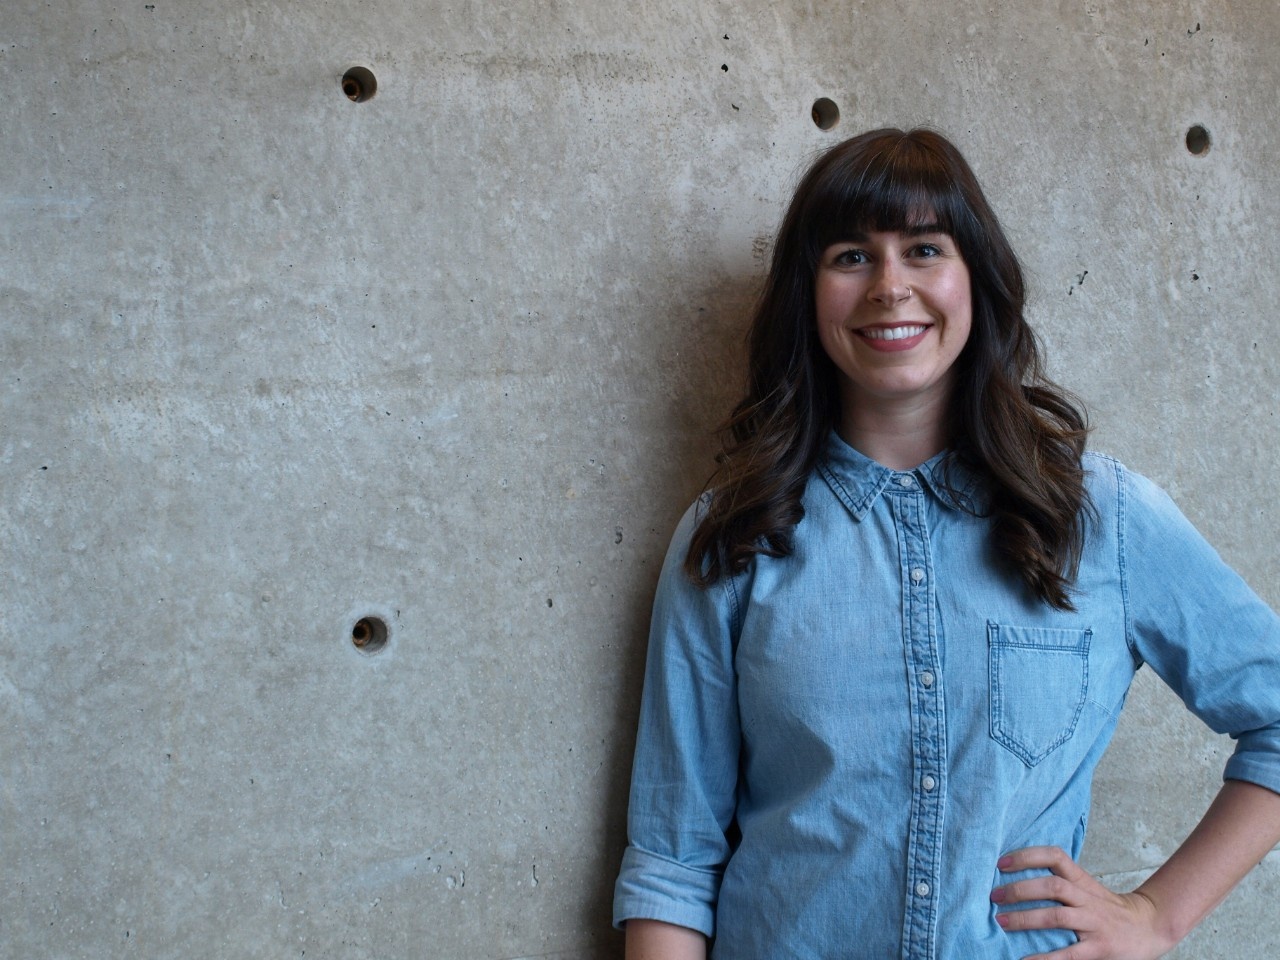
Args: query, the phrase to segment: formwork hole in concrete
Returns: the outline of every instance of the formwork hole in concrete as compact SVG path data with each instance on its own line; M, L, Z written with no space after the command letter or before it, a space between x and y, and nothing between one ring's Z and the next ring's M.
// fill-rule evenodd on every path
M376 94L377 86L376 76L367 68L358 66L351 68L343 75L341 85L344 93L352 102L361 103L370 100Z
M388 637L388 629L384 620L375 616L365 616L356 621L351 630L351 642L360 651L365 654L374 654L385 648Z
M840 113L837 104L829 98L823 97L814 101L811 111L812 119L816 126L825 131L834 128L839 121Z
M1196 156L1203 156L1209 152L1211 145L1211 138L1209 132L1203 125L1195 124L1188 129L1185 140L1188 151Z

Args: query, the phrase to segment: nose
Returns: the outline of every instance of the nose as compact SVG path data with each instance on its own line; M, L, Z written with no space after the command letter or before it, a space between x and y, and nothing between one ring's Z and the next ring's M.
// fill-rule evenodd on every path
M886 307L891 307L910 297L912 291L907 282L902 266L887 258L878 265L868 292L868 300Z

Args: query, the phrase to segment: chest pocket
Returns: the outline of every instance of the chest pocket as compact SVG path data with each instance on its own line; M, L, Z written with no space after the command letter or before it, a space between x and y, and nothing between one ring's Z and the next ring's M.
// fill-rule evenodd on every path
M1029 766L1034 766L1073 736L1085 700L1088 686L1088 657L1092 630L1009 626L988 622L990 706L990 736Z

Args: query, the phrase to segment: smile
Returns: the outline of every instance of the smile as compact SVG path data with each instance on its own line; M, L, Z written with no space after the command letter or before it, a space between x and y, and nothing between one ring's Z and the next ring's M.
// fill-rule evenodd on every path
M899 327L883 328L866 328L856 331L859 335L872 340L883 340L888 341L908 339L924 332L928 327L924 325L908 325Z

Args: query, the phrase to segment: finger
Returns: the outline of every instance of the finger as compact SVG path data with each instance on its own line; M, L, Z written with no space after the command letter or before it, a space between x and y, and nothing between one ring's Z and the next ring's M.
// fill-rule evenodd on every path
M1056 901L1065 905L1077 907L1083 906L1092 899L1091 892L1078 884L1055 875L1030 878L1007 884L992 891L990 898L996 904L1013 904L1034 901Z
M1079 941L1066 947L1057 949L1048 953L1029 955L1021 960L1100 960L1110 955L1105 953L1096 945L1083 941Z
M1074 908L1066 906L1053 906L1001 912L996 915L996 921L1005 931L1018 931L1052 929L1074 930L1072 923L1076 912Z
M1056 875L1069 880L1076 880L1088 875L1062 848L1053 846L1036 846L1014 850L998 859L997 868L1003 872L1014 872L1031 869L1048 869Z
M1089 960L1100 955L1095 952L1090 952L1087 946L1080 941L1067 947L1056 950L1046 954L1034 954L1021 959L1023 960Z

